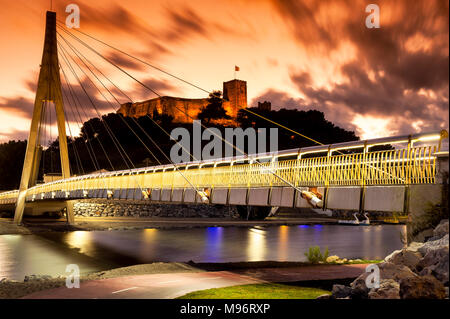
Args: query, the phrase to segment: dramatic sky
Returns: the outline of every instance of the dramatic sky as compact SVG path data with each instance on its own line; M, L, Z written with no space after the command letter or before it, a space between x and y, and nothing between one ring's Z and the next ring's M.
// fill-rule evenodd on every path
M198 85L208 90L222 89L222 82L234 78L234 65L241 67L236 77L247 81L249 102L253 107L259 101L269 100L275 108L317 109L324 112L327 119L345 128L354 130L363 138L368 138L442 129L449 127L449 29L449 0L427 0L421 1L399 0L234 0L148 1L140 0L118 1L96 0L71 1L53 0L53 9L57 11L59 20L66 21L65 6L71 3L78 4L81 10L81 30L90 34ZM0 0L0 71L0 141L27 137L43 44L45 11L49 8L50 0ZM129 73L161 94L186 97L206 97L205 93L147 67L85 37L83 39L112 61L125 68ZM79 50L134 100L147 99L155 96L90 52L78 46ZM80 72L81 79L102 113L118 107L113 99L110 106L103 98ZM380 11L380 29L368 29L365 25L366 16L365 7L371 3L379 4ZM83 104L89 105L75 79L67 74ZM76 115L69 116L73 131L77 130ZM95 112L90 108L88 116L94 116ZM126 99L121 95L120 103Z

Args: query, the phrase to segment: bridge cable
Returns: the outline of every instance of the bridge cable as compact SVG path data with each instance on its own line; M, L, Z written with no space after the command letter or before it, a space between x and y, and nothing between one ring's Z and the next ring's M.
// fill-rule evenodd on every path
M79 42L85 46L117 68L141 85L155 94L159 97L161 97L161 95L151 88L140 81L108 59L101 54L83 41L71 33L62 28L63 31L67 33L74 38ZM266 169L272 174L282 181L296 190L301 191L301 190L291 183L279 175L269 168L265 166L257 160L255 158L254 162ZM206 130L210 131L214 135L219 138L227 144L228 144L236 150L245 155L249 158L248 154L241 150L231 143L227 141L221 136L212 131L207 127L201 123L199 124ZM194 120L189 114L175 105L174 107L178 109L181 112L186 114L186 116Z
M128 53L113 46L86 33L76 29L74 30L92 39L129 57L146 65L175 78L194 87L207 93L211 94L212 93L190 82L180 78L149 63ZM251 111L246 108L241 109L251 114L255 115L280 127L296 134L307 139L312 141L317 144L324 145L324 144L305 135L300 133L270 119L266 118L261 115ZM381 170L380 169L369 164L363 164L368 166L377 170ZM66 31L62 26L61 28L65 31L74 37L77 38L77 37L68 31ZM339 151L335 151L342 155L347 155ZM152 90L151 91L159 96L161 96ZM397 177L398 179L402 180L401 178ZM186 115L190 117L187 113ZM222 100L226 99L221 98ZM388 174L392 176L392 174Z
M74 137L73 136L70 124L70 120L66 111L64 107L64 113L66 121L68 126L69 132L71 139L72 148L74 152L75 156L75 159L77 167L78 173L79 175L83 174L84 176L85 172L85 171L81 161L81 159L76 146L76 141ZM66 93L63 89L62 91L63 97L69 105L69 109L71 109L70 104L70 102Z
M69 93L68 95L63 89L62 91L65 98L67 102L68 108L72 115L73 120L74 120L78 127L81 133L82 130L74 111L73 112L74 107L71 103L69 98L70 94L71 94L70 89L66 89ZM85 145L88 152L88 154L93 164L95 170L95 163L92 157L92 155L85 139L81 138L83 141ZM82 171L83 171L83 175L86 173L82 164L81 158L78 152L78 159L81 165ZM76 140L75 137L73 142L76 147ZM68 83L65 83L67 88L68 87ZM62 69L60 65L61 71Z
M96 111L99 117L105 128L109 134L119 152L127 167L130 172L130 176L134 178L139 189L143 192L143 190L139 182L129 166L122 153L124 154L134 168L135 168L134 164L122 146L117 138L109 127L109 126L106 122L102 117L95 104L87 93L87 92L75 71L72 66L72 65L66 55L66 51L62 44L63 43L58 43L58 44L62 50L62 55L65 61L69 68L73 73L81 87ZM81 67L77 64L75 62L72 57L69 56L82 72L85 76L94 86L98 90L97 86L93 82L87 75Z
M117 99L111 92L98 77L77 53L74 49L71 44L67 42L67 40L58 33L75 54L78 58L85 66L90 72L97 80L108 92L116 101L119 105L121 105L119 101ZM137 134L131 127L124 118L120 115L120 117L122 120L138 139L141 143L153 157L161 166L161 162L158 159ZM99 92L112 108L115 112L115 110L111 103L103 94L100 90L96 87ZM147 137L151 139L151 138L143 129L137 122L135 122L141 129L145 133L147 134ZM86 59L83 54L84 59Z
M76 29L74 30L98 42L127 56L148 66L170 76L185 83L206 93L211 94L212 92L205 89L193 83L183 79L175 75L160 68L145 61L122 50L107 43L84 32L80 30ZM287 130L312 141L320 145L325 145L307 136L289 128L269 119L263 117L256 113L250 111L244 108L241 108L244 110L255 115L259 116L264 119ZM227 99L219 98L225 101ZM57 22L61 23L60 21Z
M66 78L66 85L69 91L69 95L74 103L74 104L69 103L69 108L75 119L78 127L80 131L80 134L83 133L83 125L79 123L83 123L82 118L75 101L70 83L68 83ZM88 152L89 157L93 165L94 170L99 170L100 166L97 159L93 148L91 142L91 140L88 135L86 139L82 137L81 138ZM92 133L95 137L95 131L92 125L87 125L91 127ZM100 141L100 145L103 151L104 149ZM77 118L76 114L77 114L80 120L79 122ZM85 130L86 134L88 133L86 126ZM65 73L62 67L61 70ZM104 152L106 157L108 155ZM75 112L73 109L75 109L76 113Z
M67 58L64 53L64 51L62 51L62 55L64 60L70 69L74 72L76 72L75 71L71 65L69 60ZM89 100L91 100L89 96L89 95L86 94L86 91L83 86L79 80L78 75L77 77L76 73L73 73L78 81L83 90L88 97ZM134 175L132 173L129 175L133 175L137 183L137 184L141 191L142 191L142 189L139 184L139 183ZM105 185L105 189L108 189L106 182L102 179L98 179ZM124 161L130 171L131 173L131 169L129 167L127 162L125 161ZM110 161L111 162L108 156L105 151L105 154L109 162ZM70 87L70 83L68 83L66 78L66 82ZM105 125L104 121L100 120ZM97 138L100 144L100 139ZM119 148L119 154L121 154ZM64 69L62 69L63 71L64 74ZM78 101L78 97L75 95L77 98ZM94 108L96 108L95 106L94 104ZM61 46L59 43L58 46L59 44L61 48ZM94 132L96 131L94 130L93 130ZM123 156L122 157L124 160Z
M62 46L60 46L62 49L62 55L64 59L70 70L75 77L83 91L94 108L96 112L99 117L100 121L103 125L104 126L106 131L110 137L120 154L127 168L130 169L130 167L122 152L124 152L126 157L128 157L128 159L133 167L134 168L135 168L134 164L128 156L123 149L120 144L120 142L118 146L118 141L106 122L103 119L95 104L87 92L87 91L73 68L73 67L67 57Z
M181 172L177 166L165 153L160 147L148 134L136 120L137 119L131 118L136 124L144 133L150 140L154 144L167 160L171 162L174 167L188 183L194 190L202 196L204 196L204 194L198 190L188 178ZM113 97L120 106L121 104L114 95L92 71L84 62L78 55L76 52L74 52L77 56L90 71L104 87ZM74 49L81 54L88 63L95 67L86 57L69 43L67 41L62 35L58 33L66 42L68 46L70 46L74 51ZM113 82L100 71L96 68L102 75L112 83ZM152 154L161 166L161 162ZM119 116L125 121L120 113ZM158 123L154 122L156 124L160 127ZM139 138L136 133L134 134ZM119 89L123 94L123 91ZM113 85L117 87L114 83ZM113 108L114 112L116 110ZM127 126L131 129L132 131L131 127ZM104 97L108 102L108 100ZM166 131L163 132L167 133Z
M133 99L129 96L117 85L108 77L91 62L78 50L73 46L65 39L60 35L72 49L76 51L99 73L110 83L124 96L132 103L134 103ZM137 121L134 117L130 117L149 139L153 141L151 137L148 134ZM156 122L153 118L146 114L147 117L156 125L167 135L171 137L169 133ZM122 105L118 100L114 94L97 78L101 82L104 87L120 106ZM177 141L175 142L180 145L191 157L197 160L182 144ZM156 146L155 142L153 142ZM115 109L112 110L116 111Z
M122 50L109 44L78 29L74 29L75 31L80 33L104 45L125 55L150 67L170 76L185 83L206 93L211 94L212 92L201 87L193 83L183 79L175 75L160 68L145 61ZM242 108L242 110L246 111L252 114L260 117L270 122L283 128L296 134L312 141L320 145L324 145L324 144L296 131L285 126L281 124L266 118L258 114L248 110L246 108ZM63 28L64 27L58 26L67 33L71 33ZM64 24L58 20L57 22L64 26ZM152 90L156 95L160 96L160 95ZM226 101L223 97L219 99Z
M161 72L174 78L180 81L190 85L196 88L209 94L210 92L196 85L173 74L162 69L143 60L130 54L115 47L107 43L88 34L80 30L76 29L73 29L76 31L100 43L125 55L146 65ZM61 25L57 25L64 30L65 26L65 24L58 20L56 21Z
M82 109L81 104L70 83L66 74L63 67L60 65L61 70L65 79L66 86L72 99L74 107L80 121L74 116L81 133L82 133L83 124L83 120L78 107L77 102ZM94 170L99 170L99 165L97 160L90 140L88 134L86 139L82 138L88 152L90 158L94 167ZM86 125L91 128L93 136L96 134L95 130L90 122ZM100 146L101 144L103 151L104 149L99 139ZM72 114L75 115L75 113L72 108ZM87 126L85 129L87 135ZM105 151L105 155L108 159L106 152Z
M66 111L63 107L63 111L65 120L69 133L70 139L70 143L68 144L72 145L72 150L74 154L75 159L75 163L77 167L77 170L79 176L81 172L80 164L79 160L80 161L78 153L76 146L74 142L74 138L73 137L69 119L67 115ZM64 101L65 93L65 92L61 90L63 96L62 97ZM83 168L83 172L84 174L84 170ZM67 96L66 99L67 101Z
M91 62L86 58L85 58L83 54L74 47L73 47L79 54L83 56L88 63L110 83L125 97L132 103L134 103L133 99L128 95L117 85L108 77ZM156 121L150 116L147 113L146 116L147 117L156 125L171 139L171 135ZM190 151L185 148L182 144L177 141L175 141L182 149L186 151L194 160L198 161L194 155L190 153ZM139 124L134 117L131 117L134 121L141 129L150 140L151 138L147 133ZM121 105L117 98L116 99L114 95L113 96L117 102ZM112 93L108 91L112 96Z

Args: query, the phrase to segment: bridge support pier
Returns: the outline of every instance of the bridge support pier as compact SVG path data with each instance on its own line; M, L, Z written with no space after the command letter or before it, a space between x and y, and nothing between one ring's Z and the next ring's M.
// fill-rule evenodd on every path
M70 224L74 224L74 205L76 201L72 200L70 201L66 201L66 213L67 223Z

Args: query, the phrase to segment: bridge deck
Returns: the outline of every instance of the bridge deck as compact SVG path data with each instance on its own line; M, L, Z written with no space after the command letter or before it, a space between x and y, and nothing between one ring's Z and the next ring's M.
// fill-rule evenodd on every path
M258 154L251 157L243 157L201 162L194 162L175 165L165 165L129 170L77 176L49 183L37 185L27 190L26 202L95 198L146 200L181 203L205 202L205 195L208 203L215 204L305 207L311 206L300 194L302 190L307 190L311 187L318 187L319 193L327 197L328 208L359 210L362 188L369 190L365 200L370 208L370 194L384 197L389 201L399 204L387 205L386 210L394 210L402 211L405 185L430 185L435 184L437 151L437 146L422 146L372 152L367 152L367 141L346 143L341 149L354 149L358 147L365 147L363 152L347 154L331 155L338 149L332 145L277 152L269 154ZM18 195L18 191L0 193L0 204L15 204ZM325 152L325 156L315 156ZM379 205L375 205L374 209L380 209ZM334 205L335 201L341 204Z

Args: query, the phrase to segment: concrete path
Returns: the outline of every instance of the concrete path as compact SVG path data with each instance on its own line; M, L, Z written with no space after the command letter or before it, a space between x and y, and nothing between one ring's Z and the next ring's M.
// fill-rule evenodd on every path
M206 272L200 273L182 273L160 274L130 276L83 282L79 289L62 287L54 289L37 292L23 298L28 299L135 299L172 299L193 291L230 286L268 282L288 282L312 280L325 280L358 277L364 270L367 264L357 265L334 265L312 266L281 268L266 268L246 270Z

